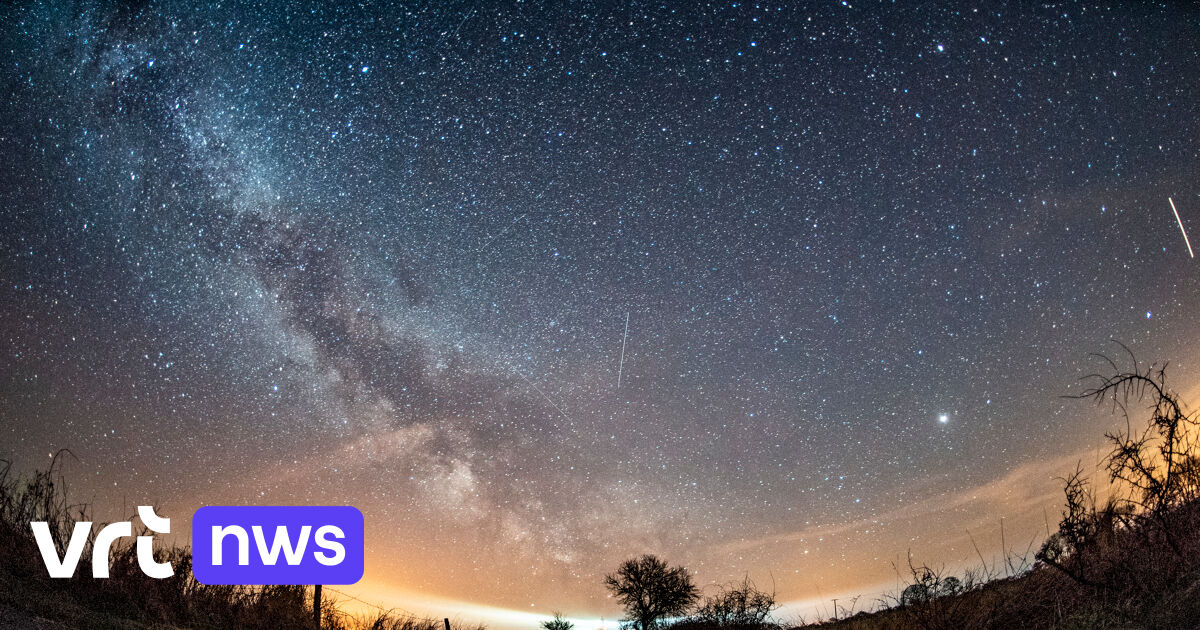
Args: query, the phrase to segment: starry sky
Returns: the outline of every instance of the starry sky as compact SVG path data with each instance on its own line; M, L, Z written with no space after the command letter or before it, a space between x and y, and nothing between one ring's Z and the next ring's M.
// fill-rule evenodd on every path
M0 357L0 455L29 470L66 447L72 488L101 514L153 500L185 536L189 514L203 504L351 503L367 516L368 576L353 591L369 601L583 617L618 617L600 582L624 558L649 551L693 569L702 585L750 576L808 615L832 595L877 593L896 584L893 563L907 554L952 567L977 558L967 534L987 553L1022 551L1058 519L1059 476L1081 461L1090 466L1111 416L1065 398L1118 338L1146 360L1171 360L1174 384L1187 392L1200 382L1196 326L1200 281L1168 199L1185 227L1200 235L1200 12L1193 4L942 3L424 3L393 6L170 2L20 2L0 8Z

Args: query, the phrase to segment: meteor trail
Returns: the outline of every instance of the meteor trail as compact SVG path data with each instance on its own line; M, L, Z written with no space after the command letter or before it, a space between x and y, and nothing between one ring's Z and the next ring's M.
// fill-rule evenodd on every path
M1185 229L1183 225L1180 217L1174 205L1173 200L1169 197L1168 199L1175 217L1185 240L1190 256L1194 258L1195 256Z
M622 346L619 365L617 389L619 390L622 374L625 349L628 331L629 319L629 312L627 312L624 334L623 335Z
M521 377L526 383L536 391L552 406L561 414L564 419L570 420L570 418L562 408L557 404L540 388L534 383L526 377L519 371L516 371L517 375Z
M513 222L506 226L497 234L488 239L477 249L476 254L481 253L487 245L500 236L507 232L512 225L526 216L525 214L522 214L513 220Z

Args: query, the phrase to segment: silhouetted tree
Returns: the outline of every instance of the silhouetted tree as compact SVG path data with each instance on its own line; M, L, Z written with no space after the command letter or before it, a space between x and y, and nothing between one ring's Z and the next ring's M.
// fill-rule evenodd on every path
M625 608L627 621L633 622L638 630L653 630L662 618L685 615L699 599L699 593L685 567L669 567L666 562L653 555L644 555L623 563L614 574L607 575L604 581L605 585Z
M905 606L930 601L936 598L957 595L965 589L958 577L950 576L943 577L928 567L918 567L912 569L915 582L903 590L900 599L900 604Z
M553 619L541 622L540 626L544 630L573 630L574 624L563 617L561 612L555 612Z
M746 576L741 583L736 583L720 588L719 592L706 598L696 614L696 619L708 625L725 627L748 626L760 626L766 623L770 614L777 606L774 594L759 590Z
M1107 377L1097 374L1087 377L1099 381L1095 386L1084 391L1078 398L1093 398L1099 403L1109 402L1126 418L1127 430L1105 433L1112 448L1107 458L1108 471L1113 481L1125 483L1134 493L1129 500L1138 509L1150 514L1155 514L1198 497L1194 481L1196 477L1195 461L1197 421L1186 412L1176 394L1166 387L1165 365L1153 364L1142 370L1130 352L1133 368L1122 372L1112 360L1103 357L1116 373ZM1129 406L1131 402L1146 402L1150 415L1148 425L1141 431L1132 430L1129 420Z
M900 598L900 604L906 606L921 602L927 601L930 597L929 590L926 585L919 583L915 583L906 587L903 591Z
M1111 376L1096 374L1086 377L1096 382L1074 398L1090 398L1109 405L1126 419L1125 429L1105 433L1111 448L1105 460L1112 494L1100 506L1090 484L1079 467L1065 479L1066 507L1057 533L1049 537L1037 554L1038 560L1062 572L1077 583L1101 593L1096 599L1128 619L1137 619L1147 613L1164 592L1173 592L1188 580L1200 556L1195 532L1200 530L1200 469L1196 457L1200 424L1167 386L1164 363L1143 367L1126 347L1133 366L1124 370L1108 357L1102 357L1112 369ZM1145 424L1135 424L1130 417L1134 406L1142 406L1150 417Z

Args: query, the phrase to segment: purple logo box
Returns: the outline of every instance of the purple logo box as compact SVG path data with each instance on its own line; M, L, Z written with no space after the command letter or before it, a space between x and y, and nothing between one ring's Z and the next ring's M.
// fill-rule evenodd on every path
M361 579L364 571L365 547L364 517L359 510L350 506L207 506L196 511L192 519L193 575L201 583L211 585L353 584Z

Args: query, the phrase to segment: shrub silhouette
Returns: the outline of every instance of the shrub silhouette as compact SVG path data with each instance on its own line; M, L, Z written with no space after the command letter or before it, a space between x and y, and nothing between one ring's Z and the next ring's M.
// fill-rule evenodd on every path
M1073 398L1090 399L1109 406L1126 420L1124 430L1107 432L1110 450L1105 460L1108 486L1103 494L1094 489L1079 466L1064 479L1065 503L1058 529L1043 542L1032 565L1019 555L1015 564L1006 553L1004 574L982 559L982 569L966 572L961 581L910 561L911 584L875 612L858 614L820 627L861 630L889 629L1082 628L1122 628L1165 629L1200 628L1200 476L1200 424L1167 383L1165 366L1140 364L1130 352L1131 366L1124 369L1106 358L1109 373L1091 376L1087 389Z
M555 611L553 619L541 622L540 627L544 630L573 630L574 624L563 617L562 613Z
M644 555L622 563L616 573L605 576L604 583L626 610L626 621L633 623L638 630L653 630L661 619L685 615L699 599L699 593L685 567L669 567L666 562L653 555Z
M955 576L941 577L926 566L915 570L917 581L905 588L900 597L900 604L905 606L928 602L936 598L956 595L963 591L962 582Z
M1144 620L1151 617L1165 595L1196 585L1195 568L1200 561L1200 471L1197 464L1197 421L1166 383L1166 366L1155 364L1142 368L1130 352L1132 367L1122 371L1113 360L1104 359L1112 369L1112 376L1091 375L1095 384L1076 397L1108 404L1126 420L1126 429L1105 433L1111 449L1104 461L1113 492L1099 507L1095 492L1079 467L1065 479L1066 505L1058 532L1047 540L1038 553L1038 559L1089 590L1112 613L1124 620ZM1134 429L1130 407L1141 404L1150 416L1142 429Z
M747 576L739 583L734 583L720 588L717 593L704 599L703 603L695 614L695 620L704 625L726 628L755 627L766 625L772 611L778 607L774 592L769 593L758 589L754 583Z

